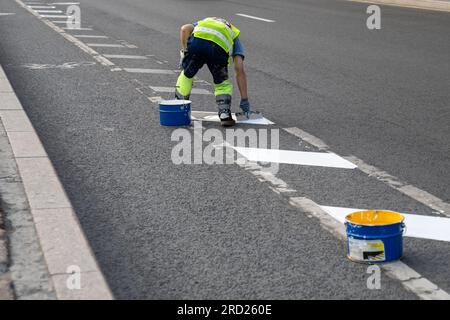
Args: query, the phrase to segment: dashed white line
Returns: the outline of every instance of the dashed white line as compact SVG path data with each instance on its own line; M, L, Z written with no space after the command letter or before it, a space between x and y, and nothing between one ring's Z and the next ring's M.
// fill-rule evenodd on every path
M102 35L74 35L74 37L79 38L93 38L106 39L109 37Z
M131 59L144 60L149 58L145 56L133 55L120 55L108 54L104 54L104 56L108 58L121 59ZM131 70L133 69L131 68L127 68Z
M118 48L122 48L125 46L118 44L108 44L92 43L87 43L86 45L90 47L105 47Z
M407 183L402 181L398 178L384 171L366 163L362 160L354 156L346 156L345 159L357 165L358 169L370 176L376 178L390 187L425 205L430 208L443 215L450 217L450 204L439 198L427 192ZM298 128L292 127L294 128L284 128L282 129L314 146L322 150L328 151L330 148L327 144L318 138Z
M58 13L62 13L62 11L60 10L35 10L36 12L41 13L56 13L54 14Z
M54 9L57 7L53 6L33 5L31 5L27 6L33 9Z
M275 22L275 20L267 19L254 16L240 13L236 13L236 15L248 18L262 21L267 22Z
M50 3L48 4L57 5L78 5L81 3L77 2L56 2L54 3Z
M69 16L65 15L40 15L41 17L46 18L69 18Z
M67 28L67 27L65 28L61 28L64 30L74 30L87 31L91 31L94 29L86 27L85 29L85 27L75 28L69 28L71 27Z
M124 71L131 73L137 73L156 74L166 74L171 75L175 73L171 70L163 69L153 69L135 68L123 68ZM166 88L164 87L154 87L157 88ZM173 91L173 88L170 89Z
M201 111L191 111L191 117L193 120L204 121L216 122L220 122L217 112ZM266 118L257 119L239 120L236 117L234 113L233 112L232 116L234 120L238 123L248 124L263 125L271 125L275 123ZM178 71L180 70L176 70L174 71Z

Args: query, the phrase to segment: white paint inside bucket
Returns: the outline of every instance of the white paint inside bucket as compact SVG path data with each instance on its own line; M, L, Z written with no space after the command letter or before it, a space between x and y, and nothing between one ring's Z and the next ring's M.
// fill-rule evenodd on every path
M163 100L159 101L159 104L162 105L182 105L191 104L191 101L189 100L182 100L175 99L171 100Z

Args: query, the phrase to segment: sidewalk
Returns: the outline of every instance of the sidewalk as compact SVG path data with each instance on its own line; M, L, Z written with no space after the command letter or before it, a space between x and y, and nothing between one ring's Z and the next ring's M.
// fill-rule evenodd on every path
M11 281L10 276L8 272L9 261L9 257L4 219L2 211L0 207L0 300L10 300L14 298L11 286Z

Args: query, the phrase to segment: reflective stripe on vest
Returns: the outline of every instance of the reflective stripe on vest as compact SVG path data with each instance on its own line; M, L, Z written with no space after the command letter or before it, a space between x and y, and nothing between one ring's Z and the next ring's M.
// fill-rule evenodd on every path
M196 26L194 29L194 37L196 32L204 32L209 34L213 34L213 35L218 37L222 41L223 41L226 46L226 48L222 48L228 53L232 51L233 44L227 39L225 35L218 31L213 29L204 27Z

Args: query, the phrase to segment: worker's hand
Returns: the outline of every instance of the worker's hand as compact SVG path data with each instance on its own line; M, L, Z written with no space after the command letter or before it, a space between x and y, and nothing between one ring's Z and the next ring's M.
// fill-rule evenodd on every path
M249 99L241 99L240 106L240 107L244 113L247 117L247 118L249 117L250 109L250 104L248 100Z
M181 48L180 53L179 68L182 69L182 65L185 55L185 53L187 49L182 49Z

